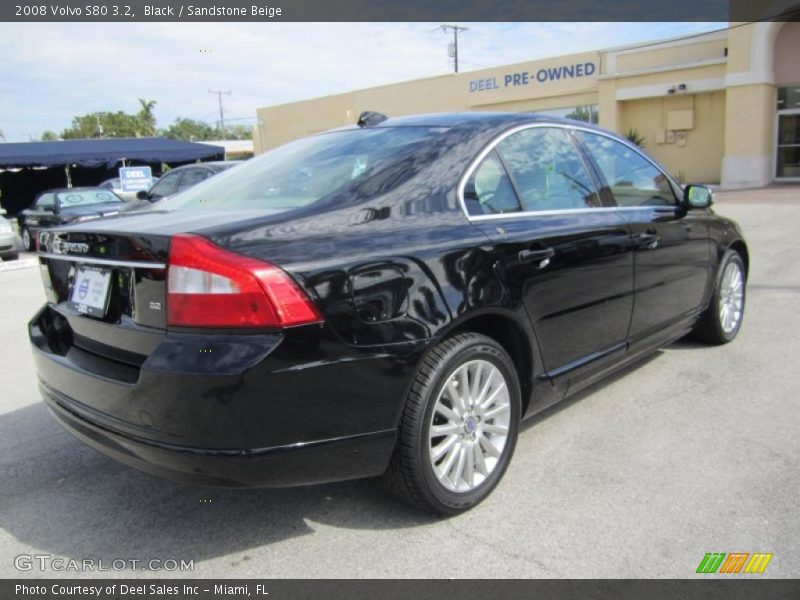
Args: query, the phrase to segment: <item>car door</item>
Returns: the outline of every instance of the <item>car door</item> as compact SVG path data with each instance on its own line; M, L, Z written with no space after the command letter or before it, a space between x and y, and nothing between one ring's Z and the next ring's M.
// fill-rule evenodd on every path
M471 222L493 241L496 258L495 268L511 299L523 303L538 340L547 377L555 378L602 358L623 352L633 304L633 266L629 228L613 208L604 205L596 183L569 131L561 127L536 125L508 133L489 150L464 181L463 197Z
M635 304L629 332L630 342L635 343L651 337L660 339L675 336L675 330L686 326L686 320L696 315L703 302L708 281L710 244L706 223L682 208L678 198L679 188L655 163L629 144L597 132L577 131L576 136L584 146L603 180L604 185L619 207L619 214L629 223L635 246Z

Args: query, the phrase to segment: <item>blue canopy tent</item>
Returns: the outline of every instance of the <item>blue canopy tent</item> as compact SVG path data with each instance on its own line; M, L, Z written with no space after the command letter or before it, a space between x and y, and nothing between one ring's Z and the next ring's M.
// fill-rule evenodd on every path
M0 201L10 214L14 214L29 205L37 194L46 189L68 185L95 185L108 178L116 177L116 166L133 165L150 165L159 173L162 162L174 166L191 162L213 160L224 160L224 148L207 144L160 138L106 138L20 143L0 143Z
M206 144L161 138L108 138L106 139L86 139L45 142L13 143L0 143L0 168L67 166L97 167L104 166L110 169L123 160L147 163L167 163L188 162L200 160L224 160L224 148Z

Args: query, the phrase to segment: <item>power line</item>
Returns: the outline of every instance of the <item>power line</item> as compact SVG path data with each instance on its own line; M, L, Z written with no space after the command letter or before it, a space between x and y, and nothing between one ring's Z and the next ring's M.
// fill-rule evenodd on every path
M471 61L467 61L462 59L461 62L466 64L475 66L483 68L492 68L491 66L480 63L478 63Z

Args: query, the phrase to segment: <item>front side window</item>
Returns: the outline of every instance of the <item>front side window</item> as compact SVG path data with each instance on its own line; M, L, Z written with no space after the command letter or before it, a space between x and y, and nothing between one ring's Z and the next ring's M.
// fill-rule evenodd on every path
M673 206L677 201L668 177L638 152L625 144L602 135L579 131L576 134L592 156L603 175L618 205L623 206Z
M165 175L151 188L150 193L151 197L155 199L172 195L178 191L178 186L183 173L181 170L176 172L168 173Z
M497 150L515 185L524 211L563 210L597 207L600 203L597 191L575 146L566 131L560 128L537 127L520 131L509 136L498 144Z

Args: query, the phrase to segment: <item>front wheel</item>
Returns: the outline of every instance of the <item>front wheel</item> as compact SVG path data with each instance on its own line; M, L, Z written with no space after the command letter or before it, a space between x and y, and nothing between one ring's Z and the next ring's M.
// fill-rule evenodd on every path
M741 256L733 250L728 250L723 256L716 276L714 292L708 308L702 316L695 329L696 336L703 341L714 344L723 344L732 341L738 333L742 322L745 304L746 286L746 272Z
M32 239L29 231L27 227L22 229L22 240L23 246L26 251L32 251Z
M503 476L515 448L520 420L521 393L517 375L512 360L502 346L490 338L474 333L465 333L447 339L428 352L410 390L400 424L398 442L387 473L390 484L401 497L420 507L442 515L453 515L470 509L488 496Z

